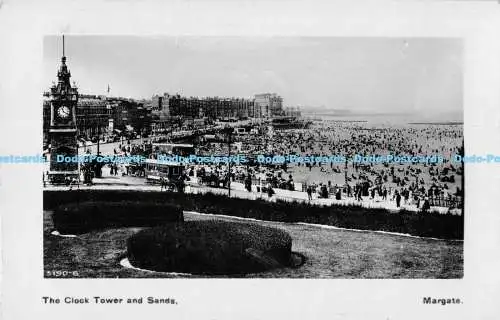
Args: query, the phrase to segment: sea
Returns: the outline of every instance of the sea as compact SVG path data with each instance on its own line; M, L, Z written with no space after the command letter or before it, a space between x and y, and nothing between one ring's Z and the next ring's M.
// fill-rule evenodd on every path
M303 113L304 118L313 120L322 121L349 122L355 122L366 123L372 125L380 125L389 126L394 125L398 126L413 125L463 125L462 119L427 119L417 118L413 116L406 115L382 114L358 115L336 115L330 114L308 113Z

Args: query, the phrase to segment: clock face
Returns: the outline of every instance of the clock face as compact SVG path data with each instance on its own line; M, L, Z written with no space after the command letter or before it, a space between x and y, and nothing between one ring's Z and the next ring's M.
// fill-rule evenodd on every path
M58 116L63 119L67 119L70 115L70 109L66 106L62 106L58 108L57 111Z

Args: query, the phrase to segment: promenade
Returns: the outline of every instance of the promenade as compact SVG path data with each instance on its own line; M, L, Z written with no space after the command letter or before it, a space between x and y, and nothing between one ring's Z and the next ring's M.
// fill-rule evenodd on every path
M339 200L332 198L320 198L314 193L311 201L308 200L306 192L284 190L274 188L275 193L271 198L264 192L258 192L254 185L251 192L247 191L242 183L231 182L231 197L254 200L259 199L272 202L279 200L288 201L306 202L317 205L352 205L361 206L367 208L384 208L396 212L403 209L410 211L418 212L419 210L416 205L410 204L406 204L402 200L401 207L397 207L395 201L364 198L360 202L350 197ZM43 190L58 190L62 191L75 190L134 190L146 192L158 192L162 190L160 185L152 185L146 183L146 179L142 177L126 176L110 176L108 170L103 170L103 178L93 178L93 185L87 185L81 184L69 186L46 185ZM195 179L186 182L185 193L199 194L210 193L224 195L229 195L228 188L217 188L199 184ZM443 214L448 214L461 215L461 210L457 209L450 210L444 207L437 207L431 206L431 210ZM163 192L167 192L163 188Z

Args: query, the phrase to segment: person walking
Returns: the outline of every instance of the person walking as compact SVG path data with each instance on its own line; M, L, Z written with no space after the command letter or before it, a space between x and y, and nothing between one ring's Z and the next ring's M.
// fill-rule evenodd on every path
M184 175L180 175L177 180L177 191L180 193L184 193L185 189L185 179Z
M311 186L308 186L306 192L307 190L308 200L311 201L312 199L312 190Z
M399 208L401 203L401 195L400 193L396 191L395 200L396 198L396 204L397 208Z
M430 206L429 199L428 197L425 197L424 202L423 202L421 211L424 213L426 213L430 210Z
M335 199L337 200L341 200L341 196L342 190L341 188L337 188L335 195Z
M270 183L268 183L267 186L267 190L268 198L271 199L275 192L274 191Z
M248 192L251 192L251 187L252 183L250 175L248 175L245 180L245 187Z

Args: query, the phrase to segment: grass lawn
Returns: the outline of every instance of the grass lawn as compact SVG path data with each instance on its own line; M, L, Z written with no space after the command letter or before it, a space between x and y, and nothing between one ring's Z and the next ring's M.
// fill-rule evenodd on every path
M463 242L414 238L388 234L331 229L290 223L268 222L259 222L259 224L280 228L292 235L293 243L292 251L303 253L308 259L302 267L295 269L288 268L278 269L268 272L245 276L249 277L274 278L457 278L463 277ZM158 278L179 277L178 275L141 271L123 268L119 263L126 250L126 241L129 236L140 230L139 228L129 228L111 229L87 233L74 238L66 238L51 235L52 227L51 211L44 211L44 273L55 271L78 271L78 278ZM214 217L189 213L185 213L185 220L215 219ZM218 217L216 219L233 220L233 218Z

